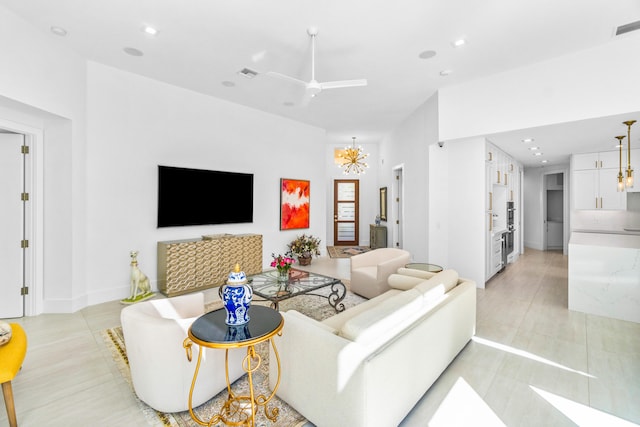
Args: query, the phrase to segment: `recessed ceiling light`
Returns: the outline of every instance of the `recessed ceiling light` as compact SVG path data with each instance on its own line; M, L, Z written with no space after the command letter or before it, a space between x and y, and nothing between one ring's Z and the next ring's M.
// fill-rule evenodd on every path
M56 26L51 26L50 29L51 32L59 36L61 36L63 37L67 35L67 31L64 28Z
M466 40L462 38L461 38L452 42L452 45L455 47L460 47L465 45L466 44Z
M527 148L532 151L540 150L539 149L539 147L535 146Z
M157 35L158 34L158 30L156 28L146 25L142 27L142 31L147 34L153 36Z
M223 86L228 87L234 87L235 85L235 83L231 81L223 81L222 84Z
M535 156L541 156L544 154L541 152L536 152L532 154Z
M144 54L141 50L134 48L130 47L126 47L122 50L129 55L139 57L143 56Z
M452 72L452 70L443 70L439 72L440 76L449 76Z
M534 141L534 139L532 138L526 138L521 140L523 141L521 142L525 143L529 143Z
M541 163L546 163L549 161L545 159L546 160L541 160Z
M425 51L424 51L419 54L419 58L424 59L428 59L433 57L436 56L437 53L435 51L431 50L427 50Z

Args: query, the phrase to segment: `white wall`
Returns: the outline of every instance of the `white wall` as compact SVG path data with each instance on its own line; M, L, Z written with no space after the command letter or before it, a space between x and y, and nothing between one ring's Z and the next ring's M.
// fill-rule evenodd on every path
M35 29L14 14L0 6L0 40L7 41L0 44L0 56L5 59L0 70L0 118L35 128L45 138L37 144L42 144L43 150L33 154L42 165L40 172L44 177L44 188L36 188L35 199L42 199L45 215L42 240L33 242L43 252L41 282L31 283L32 287L44 288L44 311L68 311L80 308L74 300L74 295L83 293L86 288L85 261L85 246L86 239L84 183L85 111L85 89L86 73L85 62L72 52L60 46L55 39Z
M433 153L440 149L440 154L430 158L429 166L436 173L443 173L430 198L430 217L435 221L429 238L433 245L431 256L445 267L457 270L460 276L474 280L478 287L484 288L485 279L485 200L485 138L471 138L469 139L446 142L443 148L432 148ZM449 242L445 245L438 246L438 242ZM438 162L447 163L444 166Z
M631 34L593 48L532 65L496 74L480 79L441 89L439 94L440 104L440 139L447 140L546 125L626 113L640 110L640 87L637 83L637 77L640 73L640 56L631 53L640 51L640 37Z
M404 205L404 223L403 248L410 252L414 261L425 262L430 260L428 249L430 237L429 232L429 146L436 143L438 131L437 123L438 100L437 96L433 96L419 107L388 136L382 142L380 148L380 163L379 186L389 188L389 212L391 213L392 200L395 196L392 191L393 185L393 168L402 164L403 169ZM392 224L395 219L392 215L388 224L388 241L392 242L394 238Z
M88 124L87 189L88 222L87 269L92 273L88 288L88 303L92 304L125 297L128 293L129 251L135 249L141 251L138 258L141 268L156 285L156 241L199 237L204 234L231 233L257 233L263 235L264 267L268 266L271 253L285 252L287 243L303 232L324 238L326 231L325 211L326 187L325 165L322 161L326 147L324 130L258 111L98 64L88 62ZM254 222L250 224L156 228L157 182L157 164L185 167L254 173ZM279 191L280 177L311 180L310 229L279 231ZM233 209L230 201L220 209Z

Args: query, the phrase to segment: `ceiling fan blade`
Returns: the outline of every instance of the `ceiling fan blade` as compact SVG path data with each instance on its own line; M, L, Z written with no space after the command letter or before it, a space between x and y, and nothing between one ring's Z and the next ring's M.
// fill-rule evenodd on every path
M320 83L320 85L323 90L328 89L343 88L350 87L367 86L367 79L358 79L356 80L350 80L336 81Z
M306 87L307 86L307 82L305 82L299 79L283 74L277 72L273 72L269 71L270 72L263 73L268 76L277 78L286 81Z

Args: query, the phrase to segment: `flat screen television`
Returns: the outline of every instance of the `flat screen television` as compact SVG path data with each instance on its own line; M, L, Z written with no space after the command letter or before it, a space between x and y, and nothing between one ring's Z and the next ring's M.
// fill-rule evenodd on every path
M183 168L158 165L158 227L243 223L253 223L253 174Z

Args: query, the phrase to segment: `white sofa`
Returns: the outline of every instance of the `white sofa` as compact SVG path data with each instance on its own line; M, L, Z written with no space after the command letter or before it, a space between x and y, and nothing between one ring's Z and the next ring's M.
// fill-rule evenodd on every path
M199 345L192 345L193 357L192 363L187 360L183 342L187 337L189 327L197 318L205 313L204 304L204 295L200 292L172 298L165 298L146 301L125 307L121 312L121 320L133 386L138 398L158 411L171 413L187 410L189 393L197 360ZM214 396L226 387L225 371L225 350L205 349L193 395L193 407L199 406ZM229 355L229 375L232 382L245 373L242 369L242 360L247 352L241 349L231 349Z
M402 268L388 278L391 290L321 322L316 321L296 311L283 312L285 321L282 336L275 338L283 367L277 395L288 403L318 427L346 426L385 427L398 425L475 333L476 313L476 284L472 281L458 278L457 272L449 269L436 274ZM270 385L273 389L277 375L274 364L270 364Z
M366 298L373 298L389 290L388 277L400 268L405 266L410 260L410 253L406 250L395 248L380 248L351 257L350 275L350 290L353 292Z

